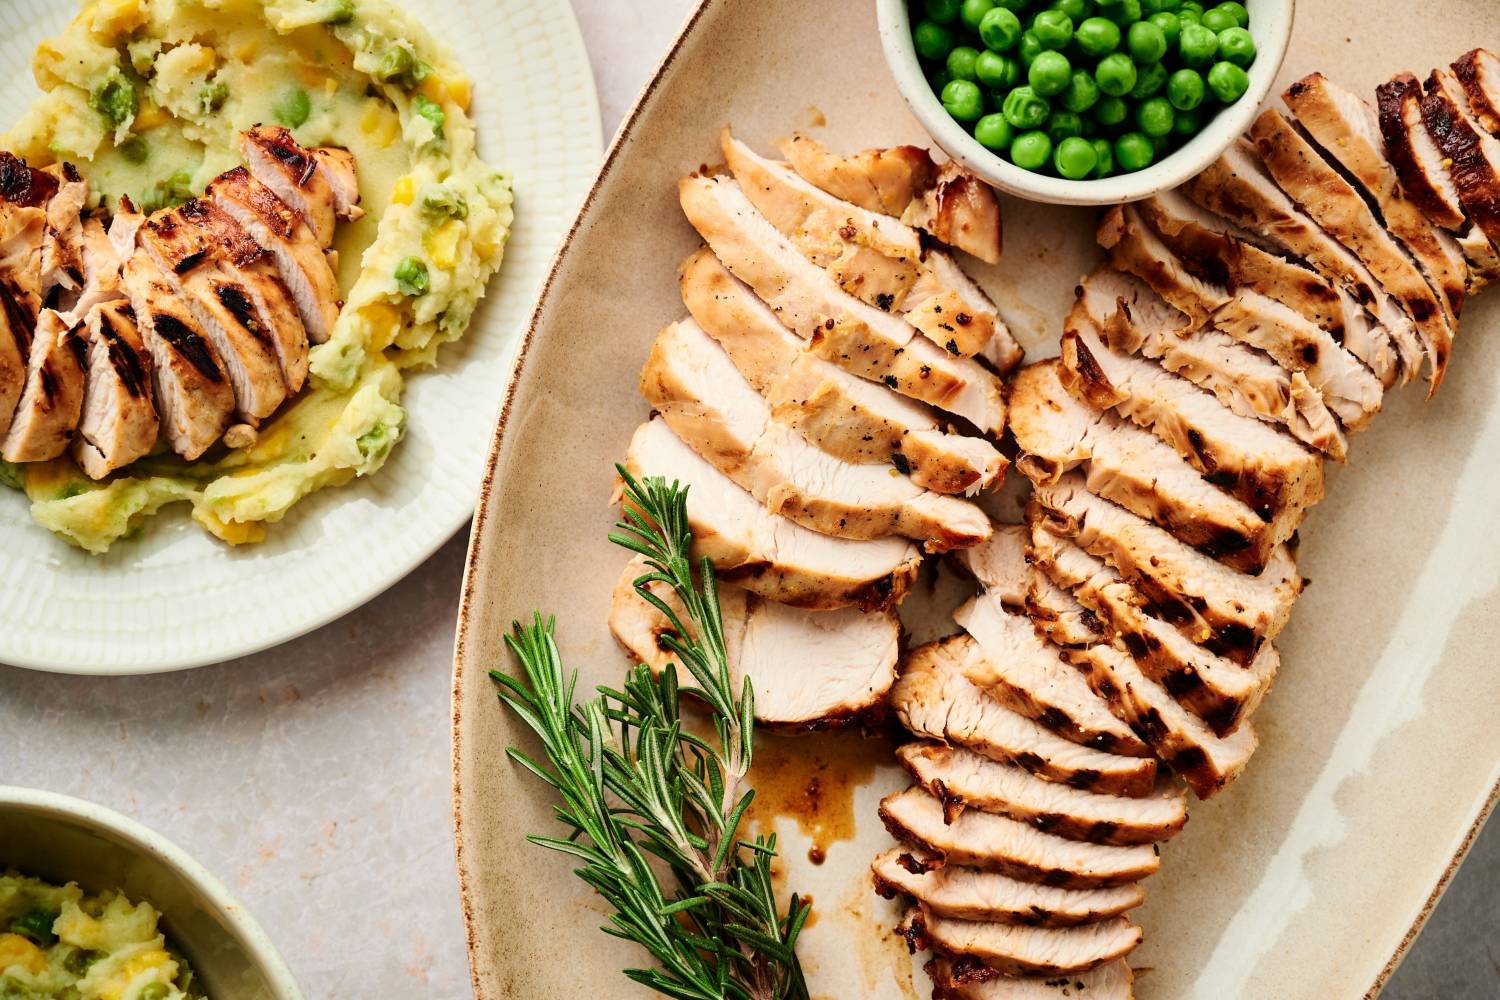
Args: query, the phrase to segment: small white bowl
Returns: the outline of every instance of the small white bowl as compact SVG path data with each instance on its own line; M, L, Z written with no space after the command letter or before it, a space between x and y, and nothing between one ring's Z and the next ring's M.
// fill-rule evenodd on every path
M115 888L135 902L146 900L162 914L162 928L170 943L187 957L209 996L231 1000L304 1000L291 972L257 922L212 875L175 845L127 817L87 801L31 789L0 785L0 872L8 868L59 885L73 880L90 894Z
M886 61L907 104L935 141L949 155L995 187L1029 201L1071 205L1106 205L1138 200L1179 185L1203 170L1249 127L1269 93L1286 54L1292 31L1295 0L1244 0L1251 17L1249 26L1258 54L1249 71L1249 88L1242 98L1219 113L1185 145L1143 170L1099 179L1074 181L1021 169L983 146L947 113L925 77L915 50L908 15L908 0L877 0L880 36Z

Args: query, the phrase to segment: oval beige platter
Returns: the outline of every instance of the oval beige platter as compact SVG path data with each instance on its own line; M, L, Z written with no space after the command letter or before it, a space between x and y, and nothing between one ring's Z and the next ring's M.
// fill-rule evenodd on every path
M1500 536L1491 523L1500 498L1500 292L1470 303L1448 379L1432 404L1414 387L1392 397L1304 528L1301 570L1313 580L1282 645L1285 668L1257 723L1263 743L1244 778L1218 799L1194 806L1186 833L1169 845L1140 917L1147 943L1133 957L1141 998L1317 998L1374 996L1419 928L1493 803L1500 774L1500 670ZM524 834L551 828L551 801L503 753L522 733L497 704L487 670L511 666L501 640L511 621L538 609L558 615L561 650L587 686L618 679L626 663L603 624L610 589L626 557L607 543L613 466L645 411L635 380L654 332L682 314L674 268L699 242L676 206L675 181L717 158L716 133L726 123L759 149L794 128L810 129L840 149L926 140L885 73L871 4L709 0L694 13L622 130L546 284L506 398L474 530L457 642L454 688L454 787L458 861L477 998L637 997L618 970L644 957L596 930L607 914L561 859L525 845ZM877 797L901 783L884 741L852 746L844 739L835 756L867 756L870 771L853 795L854 829L836 829L823 866L807 861L809 840L790 818L781 824L788 883L812 894L819 915L801 945L815 998L925 997L928 986L890 930L897 911L870 891L866 865L890 841L873 813ZM1283 83L1315 69L1365 94L1398 69L1424 73L1477 43L1500 45L1500 7L1478 1L1438 0L1413 20L1409 4L1322 0L1303 0ZM1034 356L1051 354L1073 283L1094 260L1090 212L1006 201L1006 258L1000 267L976 269ZM832 758L828 737L811 736L780 760ZM907 615L918 636L951 629Z

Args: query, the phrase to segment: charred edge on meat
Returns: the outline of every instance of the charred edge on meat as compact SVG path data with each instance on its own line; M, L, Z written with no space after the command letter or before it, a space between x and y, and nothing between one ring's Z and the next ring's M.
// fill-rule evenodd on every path
M139 399L145 396L148 376L137 352L122 339L122 335L115 325L116 320L108 309L101 312L101 333L104 337L108 356L113 369L130 397ZM130 307L118 307L121 313L127 313Z
M153 323L155 331L199 372L205 378L215 383L224 382L224 375L206 342L177 318L168 314L153 314Z

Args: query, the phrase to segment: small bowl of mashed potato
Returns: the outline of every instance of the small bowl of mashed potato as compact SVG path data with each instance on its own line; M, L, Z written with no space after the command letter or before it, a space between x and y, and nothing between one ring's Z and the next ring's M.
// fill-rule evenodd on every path
M0 999L27 1000L304 1000L289 970L258 924L218 881L179 848L127 817L85 801L36 790L0 785Z

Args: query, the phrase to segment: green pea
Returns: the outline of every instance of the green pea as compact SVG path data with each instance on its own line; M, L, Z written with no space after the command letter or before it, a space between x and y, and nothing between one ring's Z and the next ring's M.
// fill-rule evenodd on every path
M1096 161L1092 176L1096 178L1107 176L1112 173L1114 168L1113 145L1109 140L1101 138L1094 138L1090 143L1095 153Z
M915 47L920 57L931 62L939 62L945 59L954 44L951 32L944 26L929 20L925 20L918 23L913 30L913 39Z
M1062 94L1061 105L1070 112L1081 113L1094 106L1100 98L1101 91L1093 77L1084 70L1076 69L1072 71L1069 87Z
M1046 164L1051 154L1051 141L1045 133L1040 131L1026 131L1015 137L1009 149L1012 162L1023 169L1037 170Z
M1175 110L1182 111L1192 110L1200 105L1205 95L1205 86L1203 78L1196 70L1185 68L1172 73L1167 82L1166 95Z
M1032 31L1025 31L1021 36L1018 46L1018 54L1021 64L1028 69L1032 63L1042 52L1047 51Z
M53 932L53 925L60 915L58 911L37 907L24 912L11 923L10 932L29 939L39 946L48 947L57 942L57 937Z
M466 199L441 184L432 184L422 190L422 207L424 216L433 222L442 221L451 218L462 220L468 218L469 210Z
M1080 23L1075 32L1075 41L1084 54L1091 56L1103 56L1113 51L1120 45L1121 33L1119 26L1102 17L1090 17Z
M1173 133L1180 136L1191 136L1201 130L1204 119L1201 107L1187 110L1177 109L1173 124Z
M1172 131L1174 120L1174 109L1166 97L1154 97L1142 102L1136 109L1135 120L1140 131L1151 137L1166 135Z
M1112 53L1102 58L1096 67L1095 76L1101 90L1106 94L1112 96L1123 96L1135 86L1138 74L1134 63L1129 56L1122 53Z
M199 93L199 102L205 113L217 112L228 99L229 93L227 85L222 81L215 80L202 88Z
M1053 157L1054 168L1059 175L1070 180L1083 180L1096 168L1097 156L1092 145L1088 140L1077 137L1067 137L1057 143Z
M984 108L983 94L977 84L969 80L956 79L949 82L943 89L940 96L944 107L952 117L961 122L971 122L976 120L983 114Z
M1206 65L1212 61L1218 49L1218 35L1203 25L1189 23L1183 26L1179 42L1179 54L1183 63L1194 68Z
M1233 14L1217 7L1203 12L1201 25L1217 33L1229 28L1239 26Z
M1119 96L1104 96L1095 106L1093 110L1093 118L1105 127L1111 127L1121 124L1128 116L1129 108L1126 102Z
M961 22L972 31L977 32L984 16L996 6L994 0L964 0L960 8L959 17Z
M1070 86L1072 68L1066 56L1059 52L1049 50L1039 54L1028 69L1028 82L1038 95L1045 97L1050 97L1060 94Z
M158 982L146 984L137 994L137 1000L167 1000L171 993L171 986Z
M67 954L64 960L64 968L73 975L81 978L86 975L90 967L105 957L104 952L81 949L74 949Z
M1236 26L1221 31L1218 36L1218 58L1244 68L1250 66L1256 56L1256 48L1252 35L1244 28Z
M1127 48L1133 59L1139 64L1150 64L1159 62L1167 52L1167 41L1164 32L1156 25L1148 21L1139 21L1130 25L1127 34Z
M1189 24L1201 24L1201 15L1197 12L1189 10L1179 10L1177 14L1179 22L1184 27Z
M444 128L446 120L446 114L438 103L430 100L421 94L417 94L412 97L412 109L420 117L425 119L432 124L435 137L439 140L444 139Z
M401 81L409 87L414 75L415 60L411 51L406 45L393 43L387 46L381 56L373 73L376 78L384 82Z
M1220 101L1227 104L1236 101L1245 94L1249 87L1249 77L1245 70L1233 63L1221 61L1214 64L1207 73L1207 83L1209 88Z
M1044 10L1037 14L1030 28L1044 47L1051 50L1060 50L1066 47L1072 40L1074 32L1073 22L1064 12L1055 10Z
M126 161L135 164L143 164L149 159L150 148L142 136L132 136L117 147L118 151Z
M960 0L925 0L923 7L929 20L941 24L950 24L957 20L959 14Z
M311 114L311 105L309 96L306 90L299 88L294 88L285 92L273 107L272 112L277 121L290 128L296 128L306 123Z
M1154 63L1148 65L1139 72L1137 82L1128 95L1131 99L1138 101L1155 95L1161 91L1167 82L1168 74L1166 68L1160 63Z
M1020 20L1014 12L1003 7L995 7L983 16L978 30L981 40L990 51L1005 52L1015 47L1022 36L1022 28Z
M1155 157L1155 148L1150 138L1139 132L1129 132L1116 139L1114 148L1115 160L1122 171L1131 172L1143 169L1151 164Z
M1120 0L1119 3L1104 10L1102 15L1113 21L1122 28L1141 19L1143 15L1140 0Z
M1050 8L1060 11L1067 15L1075 26L1092 13L1093 4L1088 0L1054 0Z
M1179 40L1182 24L1175 12L1163 11L1150 16L1149 23L1156 25L1162 32L1169 50L1175 50Z
M1020 130L1030 130L1039 128L1046 120L1051 111L1050 103L1044 98L1036 94L1031 86L1021 86L1013 89L1004 99L1002 106L1002 114L1011 125Z
M399 290L407 296L419 297L430 292L430 275L426 264L420 258L409 256L400 260L393 274Z
M976 140L989 149L996 152L1002 152L1009 148L1015 136L1015 129L1002 113L993 113L984 116L975 124L974 133Z
M1018 60L986 49L976 59L974 69L978 82L993 89L1004 89L1014 86L1020 79L1020 66Z
M88 98L88 105L113 128L121 126L136 113L137 97L134 85L117 69L112 69L108 77L91 91Z
M1064 110L1054 110L1050 115L1046 123L1045 130L1052 141L1057 144L1067 137L1081 136L1083 131L1083 123L1081 117L1076 113Z
M979 53L976 49L966 46L960 46L954 48L948 55L945 66L951 79L971 81L977 79L976 64Z
M1183 0L1181 7L1181 11L1188 11L1200 18L1205 9L1203 4L1197 0Z
M1241 3L1230 0L1226 1L1218 4L1215 9L1229 14L1234 20L1236 25L1242 28L1248 27L1249 15L1247 8Z

